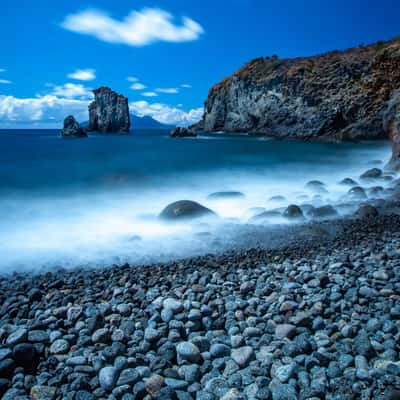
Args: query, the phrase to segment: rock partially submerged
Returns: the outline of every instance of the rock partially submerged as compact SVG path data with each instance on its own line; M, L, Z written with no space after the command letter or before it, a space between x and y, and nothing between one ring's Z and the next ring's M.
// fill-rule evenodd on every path
M382 170L378 168L372 168L363 173L360 177L360 179L376 179L381 177L382 175Z
M300 207L296 205L289 205L286 209L283 214L284 217L290 219L296 219L303 218L303 213Z
M95 131L105 133L127 133L130 129L130 118L128 100L125 96L119 94L107 87L101 87L93 91L95 99L89 106L89 124L88 131Z
M222 191L220 192L216 192L212 193L207 197L210 199L227 199L232 198L230 199L239 198L244 198L245 196L242 192L236 191Z
M63 128L61 132L62 137L69 138L82 138L87 137L87 133L86 132L80 125L72 115L68 115L64 120Z
M194 201L186 200L182 200L170 204L164 208L160 215L160 219L175 221L173 220L192 219L208 216L216 216L216 214L211 210Z
M175 127L170 133L170 137L175 138L194 137L198 136L194 128L181 127Z

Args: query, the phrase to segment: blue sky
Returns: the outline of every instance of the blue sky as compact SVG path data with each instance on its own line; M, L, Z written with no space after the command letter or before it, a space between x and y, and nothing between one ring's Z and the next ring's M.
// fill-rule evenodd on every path
M398 19L400 12L400 2L392 0L368 1L354 0L327 2L317 1L205 0L201 2L177 0L132 1L114 0L71 1L67 0L2 0L2 13L0 17L1 56L0 61L0 128L15 127L58 127L65 114L74 113L81 119L85 117L87 104L90 100L90 89L103 85L107 85L129 97L132 111L142 115L150 115L163 122L188 124L199 118L209 87L255 57L276 54L282 57L306 56L334 49L341 49L391 38L400 34Z

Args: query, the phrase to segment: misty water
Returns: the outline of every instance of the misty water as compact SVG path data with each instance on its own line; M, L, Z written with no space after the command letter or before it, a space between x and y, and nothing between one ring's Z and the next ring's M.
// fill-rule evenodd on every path
M383 167L382 161L389 159L390 147L386 142L327 144L276 141L238 135L204 134L194 139L170 139L166 131L138 131L131 135L94 135L87 139L77 140L62 140L56 131L0 131L0 272L54 267L103 266L126 262L137 264L220 251L233 246L241 233L251 236L251 228L261 225L267 230L269 225L288 223L284 220L254 222L250 218L265 209L270 210L292 204L338 204L349 188L338 184L345 177L358 178L361 173L374 166ZM182 199L195 200L215 211L220 218L208 221L184 222L168 224L159 220L158 215L167 204ZM208 199L210 193L229 190L241 191L246 197L235 199ZM329 191L317 196L304 186L307 182L316 179L323 181ZM273 196L285 196L284 200L269 200Z

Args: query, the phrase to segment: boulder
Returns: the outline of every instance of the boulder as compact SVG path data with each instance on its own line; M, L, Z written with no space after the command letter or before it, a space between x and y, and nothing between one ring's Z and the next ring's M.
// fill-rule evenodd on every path
M182 200L170 204L164 208L160 215L160 218L166 220L172 220L191 219L198 218L206 216L216 216L216 214L211 210L207 208L196 202L188 200Z
M96 131L104 133L125 133L130 131L130 116L129 112L128 99L122 95L115 92L107 87L101 87L93 91L95 99L89 106L89 124L88 131Z
M375 217L379 215L377 208L371 205L365 204L366 205L361 205L357 211L356 210L355 216L362 219L367 218L371 218Z
M207 197L210 199L218 199L237 198L243 198L245 197L244 194L238 191L223 191L221 192L216 192L212 193Z
M327 191L323 182L316 180L311 180L313 181L309 181L305 186L306 188L315 192L322 193L326 193Z
M358 183L354 180L350 178L344 178L343 180L339 182L341 185L348 186L356 186Z
M196 131L192 128L181 127L177 127L170 131L170 137L175 138L194 137L198 136L197 135Z
M348 196L353 199L356 200L366 199L367 197L367 196L364 189L363 188L359 186L355 186L348 191Z
M85 131L71 114L64 119L64 121L63 128L61 132L62 137L71 138L82 138L87 137L87 133Z
M327 205L319 207L314 207L309 210L307 214L309 217L318 219L319 218L327 218L337 216L338 214L337 210L332 206L330 205Z
M360 179L374 179L378 178L382 176L382 170L378 168L372 168L363 173L360 177Z
M294 219L303 218L303 213L300 207L296 205L289 205L286 209L283 214L283 216L289 219Z

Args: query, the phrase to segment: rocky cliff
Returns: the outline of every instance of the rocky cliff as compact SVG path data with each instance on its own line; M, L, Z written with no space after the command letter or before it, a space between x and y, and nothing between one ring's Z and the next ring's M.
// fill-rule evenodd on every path
M391 41L355 48L344 51L334 51L321 55L307 58L281 59L275 56L255 59L221 82L211 88L205 107L203 122L205 131L249 132L268 135L273 137L309 140L313 139L334 141L341 140L374 139L390 137L396 137L400 127L399 119L394 118L400 109L400 101L394 100L400 88L400 37Z
M95 99L89 106L89 124L88 131L97 131L105 133L118 132L129 132L130 126L130 117L129 112L128 99L122 95L118 94L109 88L107 87L101 87L93 91Z

